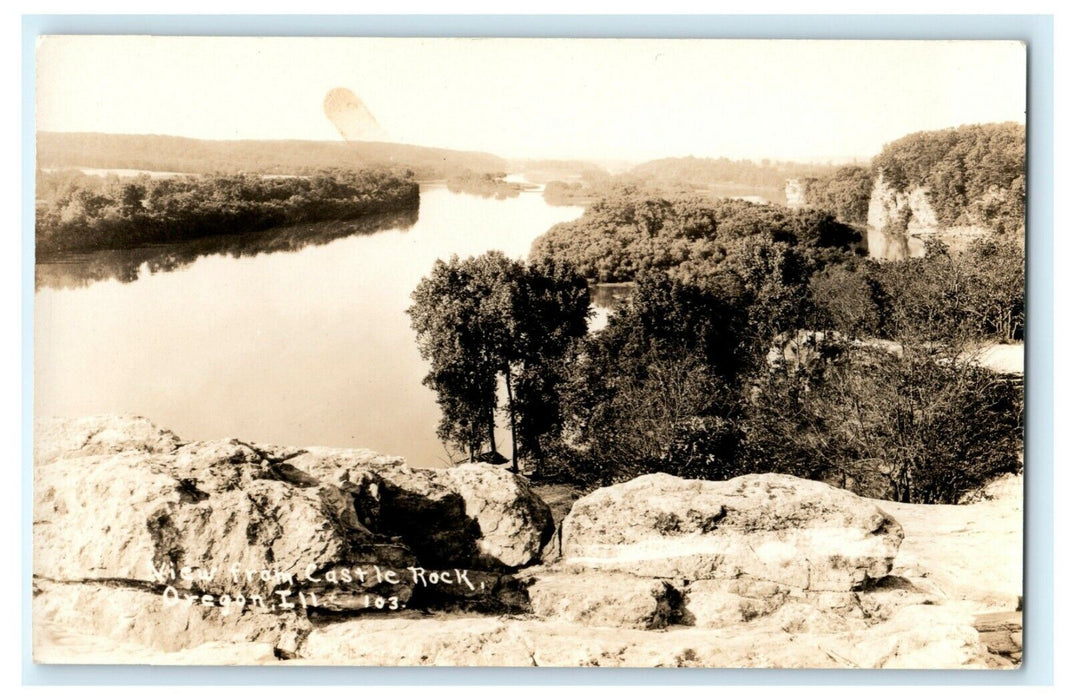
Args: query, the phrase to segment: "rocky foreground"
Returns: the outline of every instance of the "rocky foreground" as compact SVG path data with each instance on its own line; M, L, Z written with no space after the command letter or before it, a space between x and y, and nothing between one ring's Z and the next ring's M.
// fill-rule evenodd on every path
M1022 590L1022 479L1008 477L962 506L919 506L870 500L824 484L776 474L752 475L725 482L693 481L657 473L595 491L573 502L554 491L552 511L526 480L486 464L422 470L365 450L281 447L228 440L189 443L141 418L98 417L38 424L35 449L33 645L36 662L83 663L906 668L1012 668L1020 663L1020 597Z

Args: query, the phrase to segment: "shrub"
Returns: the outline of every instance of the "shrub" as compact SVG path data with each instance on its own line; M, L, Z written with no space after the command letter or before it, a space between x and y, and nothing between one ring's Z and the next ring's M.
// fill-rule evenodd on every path
M901 357L875 348L853 348L815 370L774 372L758 381L749 404L744 452L739 469L743 472L784 472L807 478L866 485L858 490L865 495L919 503L956 503L963 494L986 483L992 477L1018 469L1017 455L1022 435L1021 404L1018 391L1001 377L973 364L964 355L933 355L923 350L906 348ZM885 488L872 485L872 465L883 466Z

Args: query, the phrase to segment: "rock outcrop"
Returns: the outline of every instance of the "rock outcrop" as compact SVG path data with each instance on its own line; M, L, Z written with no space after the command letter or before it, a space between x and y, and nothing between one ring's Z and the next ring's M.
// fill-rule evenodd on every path
M724 482L688 480L663 474L653 474L597 491L575 503L563 526L563 552L566 560L597 568L623 570L640 575L691 580L737 578L743 576L814 591L849 591L888 575L904 532L892 517L862 498L820 483L777 474L746 475Z
M289 594L336 567L386 567L403 570L417 561L403 542L376 535L361 524L357 504L341 490L285 463L285 455L234 440L188 444L164 453L159 440L145 442L143 451L134 446L120 421L114 421L107 428L125 449L111 454L101 454L97 432L89 455L68 449L59 460L37 464L35 471L35 574L56 581L127 581L137 585L171 587L212 595L259 596L277 605L282 591ZM368 579L333 591L340 598L384 591L408 600L412 586L378 586L379 582ZM325 607L354 605L334 598ZM144 428L139 420L129 425Z
M83 457L115 454L123 452L158 454L171 452L181 444L177 436L169 430L161 429L146 418L131 416L120 418L109 416L95 416L74 419L41 421L35 427L35 464L47 464L66 457Z
M457 566L494 570L509 569L534 563L553 532L552 516L547 505L532 492L528 483L503 469L486 465L470 464L444 469L415 469L394 458L385 458L365 450L310 448L287 459L292 466L341 489L357 504L364 522L375 531L400 536L426 566Z
M799 633L782 629L771 622L715 630L684 627L651 630L598 627L566 622L476 617L408 618L404 619L362 618L312 630L305 647L306 658L317 664L567 667L861 668L927 668L989 668L989 656L973 627L959 621L957 612L924 605L903 610L896 619L883 625L842 633Z
M915 235L934 233L939 229L938 217L930 203L925 189L917 187L907 192L901 192L890 187L881 172L875 181L869 202L867 225L880 233L890 230Z
M786 179L784 191L785 201L787 207L796 209L804 207L807 205L805 186L802 180L796 178Z
M1022 613L1018 611L997 613L988 613L977 616L975 622L975 628L979 634L980 642L986 646L990 654L1003 658L1006 666L1012 667L1022 661L1023 634L1022 629Z
M670 624L720 630L758 621L799 633L841 633L861 630L891 609L931 603L937 595L905 585L890 586L893 561L904 534L899 524L870 501L828 485L779 474L748 475L724 482L688 480L664 474L652 474L599 490L575 502L562 527L562 560L543 571L529 569L531 612L544 618L650 630ZM630 616L617 611L626 606Z
M964 223L942 221L931 202L928 189L924 187L914 187L906 191L893 189L881 173L874 183L868 205L866 245L871 256L878 259L901 260L924 255L927 242L934 239L940 240L952 249L963 249L969 242L991 230L988 225L976 223ZM995 189L988 192L984 199L1003 197L1002 190Z
M772 473L713 483L654 474L595 491L573 502L575 491L553 487L553 513L566 517L557 531L550 510L526 480L485 464L427 471L366 450L322 448L295 449L230 440L184 443L173 434L139 418L93 418L42 424L38 429L34 481L34 657L44 663L330 664L572 666L715 666L819 668L1005 668L1019 663L1022 637L1017 608L1016 561L967 572L991 538L945 539L980 522L1007 530L997 549L1011 550L1019 509L994 517L1003 499L1019 498L1018 478L970 507L881 504L820 483ZM900 522L908 521L919 534L905 540Z
M99 640L106 639L114 646L150 650L167 654L200 648L215 649L237 646L253 654L243 658L244 663L295 656L312 630L312 625L303 613L260 610L257 606L208 606L183 600L175 601L148 590L121 585L104 585L92 583L61 583L39 580L34 585L35 647L35 659L41 662L70 662L79 660L65 658L61 650L73 646L100 647ZM226 663L206 656L200 663ZM117 659L102 658L101 662L112 663L125 657Z
M621 627L639 629L659 629L677 621L677 613L681 596L670 582L662 579L643 577L621 572L590 570L580 566L557 566L553 567L536 567L525 571L519 576L529 601L529 610L536 617L584 624L590 626Z
M248 606L282 610L295 608L337 612L367 611L373 599L398 608L408 604L417 588L435 588L413 601L467 599L473 592L498 591L502 572L534 562L554 529L549 511L523 479L495 467L472 465L437 471L408 468L402 461L361 450L293 449L228 440L182 444L177 437L142 418L100 418L43 423L38 430L34 484L34 574L43 582L115 586L195 598L199 606L239 600Z

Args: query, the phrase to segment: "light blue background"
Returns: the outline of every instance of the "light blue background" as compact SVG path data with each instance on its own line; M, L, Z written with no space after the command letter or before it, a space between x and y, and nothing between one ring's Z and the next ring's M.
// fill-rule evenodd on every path
M296 16L214 16L148 15L48 16L23 16L23 217L23 477L22 582L23 683L32 684L466 684L725 684L798 685L853 684L1051 684L1053 676L1053 311L1052 183L1053 179L1053 21L1051 16L782 15L776 16ZM34 39L41 34L269 35L276 36L440 36L880 39L1014 39L1028 42L1028 155L1026 409L1026 542L1024 664L1020 671L875 671L664 669L482 669L245 667L37 666L31 661L31 568L34 244Z

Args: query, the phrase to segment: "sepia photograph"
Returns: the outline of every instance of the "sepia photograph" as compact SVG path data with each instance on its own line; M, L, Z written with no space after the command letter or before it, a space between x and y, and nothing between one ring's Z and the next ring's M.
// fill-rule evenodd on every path
M33 303L32 654L34 663L266 666L634 667L744 669L1019 669L1024 658L1024 376L1028 44L1020 41L562 38L379 38L51 34L36 39Z

